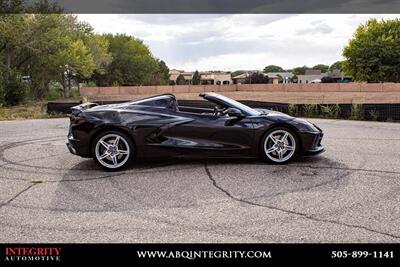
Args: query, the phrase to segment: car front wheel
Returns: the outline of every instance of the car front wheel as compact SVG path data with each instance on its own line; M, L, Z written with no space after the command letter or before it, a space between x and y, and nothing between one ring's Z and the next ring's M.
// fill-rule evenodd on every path
M264 159L270 163L283 164L288 162L292 160L296 156L298 149L298 144L296 136L293 132L288 129L281 127L275 128L267 132L264 136L262 144L261 152Z
M93 143L92 153L94 161L102 168L111 171L116 171L121 169L125 167L129 164L133 157L134 153L134 147L133 143L129 137L125 134L121 132L115 131L109 131L99 134Z

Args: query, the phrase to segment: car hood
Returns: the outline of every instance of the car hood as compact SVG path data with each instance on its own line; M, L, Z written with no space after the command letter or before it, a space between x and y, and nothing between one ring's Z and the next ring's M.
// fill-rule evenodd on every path
M266 109L262 109L256 108L255 110L259 111L260 112L262 116L273 117L277 117L281 119L290 120L295 118L291 116L281 112L277 111L270 110Z

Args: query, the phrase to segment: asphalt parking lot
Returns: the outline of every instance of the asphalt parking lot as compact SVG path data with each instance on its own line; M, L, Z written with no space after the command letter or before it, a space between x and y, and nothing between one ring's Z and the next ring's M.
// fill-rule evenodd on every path
M124 171L116 173L107 173L98 168L91 159L83 159L70 154L65 145L68 123L68 119L50 119L4 122L0 123L0 242L400 242L400 124L330 120L314 120L325 132L326 153L316 157L300 159L290 165L280 166L270 165L254 160L163 161L137 164Z

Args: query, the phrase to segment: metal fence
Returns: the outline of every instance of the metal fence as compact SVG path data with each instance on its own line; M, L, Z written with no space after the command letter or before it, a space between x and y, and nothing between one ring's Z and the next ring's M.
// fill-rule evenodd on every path
M344 104L333 105L301 104L287 104L256 101L239 101L244 104L254 108L258 108L269 109L286 113L296 116L302 116L324 118L329 118L348 119L352 117L354 118L367 120L390 121L400 121L400 104L364 104L360 105ZM79 102L49 102L47 105L47 113L70 113L73 106L80 104ZM179 105L184 106L212 108L212 103L202 100L179 100ZM127 101L96 101L99 105L108 104L120 103ZM336 108L340 109L338 113L327 113L326 110L333 110Z

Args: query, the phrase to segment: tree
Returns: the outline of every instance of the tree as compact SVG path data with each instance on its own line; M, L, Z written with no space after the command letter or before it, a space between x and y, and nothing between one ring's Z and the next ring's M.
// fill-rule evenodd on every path
M106 74L108 65L112 62L112 57L110 53L108 53L108 48L109 44L107 40L104 36L94 34L90 33L84 36L83 40L85 45L90 51L90 52L93 56L93 61L94 63L96 68L96 72L100 73L101 74Z
M43 39L43 34L54 25L41 24L39 19L43 16L42 15L20 14L8 15L2 15L0 21L0 60L3 64L5 71L4 77L6 84L13 72L15 76L19 73L32 76L30 72L35 69L39 70L37 74L33 78L38 78L48 74L47 70L48 62L42 66L39 66L35 59L38 59L44 62L44 58L56 49L50 49L52 44L56 43L56 39L50 40ZM41 95L42 88L38 85L42 83L31 83L35 86L30 88L35 98L36 97ZM51 66L52 71L54 66ZM52 15L50 18L54 18Z
M176 84L179 85L185 85L186 83L186 81L183 75L181 74L180 73L176 80Z
M50 5L47 0L38 0L34 5L26 6L22 0L9 1L5 0L0 0L0 8L14 9L16 14L0 14L0 69L3 90L5 84L15 81L14 77L23 78L30 81L21 85L29 85L29 93L35 99L40 99L50 91L50 85L57 81L63 86L64 97L68 95L74 85L80 82L90 80L94 81L99 85L140 85L169 84L169 70L164 61L155 58L149 49L142 41L126 35L99 35L94 33L93 29L89 24L78 21L76 16L68 14L29 12L23 12L28 10L41 10L45 11L54 10L54 6ZM4 99L5 91L0 89L0 100Z
M77 40L72 42L64 49L57 52L54 56L54 60L59 68L60 78L60 82L63 87L64 91L64 97L68 97L70 91L71 85L71 80L77 75L81 76L85 78L89 78L95 69L96 67L93 56L88 48L84 44L82 40Z
M334 63L329 67L329 71L333 71L335 69L342 71L343 70L343 66L341 65L343 65L343 61L338 61Z
M68 96L73 82L77 83L82 79L86 79L90 77L97 68L98 73L104 71L105 66L109 63L110 56L107 51L108 44L105 39L95 35L89 24L78 22L76 16L64 14L40 14L33 16L40 30L39 34L36 38L40 44L34 56L29 63L35 65L32 69L29 65L32 79L32 84L38 87L43 86L48 87L48 83L52 80L58 80L63 88L64 97ZM43 92L36 94L39 97ZM44 93L48 88L44 88ZM49 50L54 52L47 53Z
M99 72L108 62L107 47L109 45L92 33L93 29L88 25L84 23L78 22L76 16L65 14L15 14L2 16L0 20L0 62L3 62L6 69L6 81L12 72L24 76L30 76L30 93L35 98L41 98L49 89L49 85L52 80L57 80L62 84L64 91L64 95L67 96L70 89L72 81L76 81L80 78L86 78L90 77L95 69L99 67Z
M199 85L201 81L201 77L198 71L196 70L192 78L192 84L195 85Z
M19 58L24 52L26 45L30 43L33 38L34 32L35 32L33 27L31 27L31 20L30 16L23 14L15 14L13 15L2 15L0 18L0 53L1 61L5 69L5 79L7 80L11 73L13 69L19 65Z
M158 62L158 70L156 74L156 76L155 83L158 85L165 85L169 84L169 69L165 62L162 60L157 59L156 61Z
M269 82L269 81L268 77L261 73L254 73L245 78L245 84L265 84Z
M301 66L303 67L299 67L293 68L292 73L295 75L304 75L306 70L306 69L310 69L306 66Z
M320 64L316 65L311 69L317 70L321 70L321 73L326 73L328 71L329 67L328 65Z
M232 71L231 76L232 78L242 74L246 72L242 70L238 70L233 72Z
M134 37L123 34L114 35L108 34L103 36L109 41L109 47L108 51L112 57L112 61L107 68L106 74L102 75L97 74L92 78L97 84L102 86L119 85L146 85L157 84L161 79L163 84L167 84L166 73L167 69L165 63L162 63L153 57L148 47L140 40L134 38Z
M18 74L12 73L10 76L4 89L4 102L8 105L16 105L21 103L24 99L26 95L27 89L27 85L21 78Z
M379 82L400 82L400 20L398 19L377 21L376 19L372 19L358 27L353 37L343 51L343 55L345 59L343 66L345 72L353 77L354 81Z
M265 67L263 71L264 73L273 72L284 72L284 69L279 66L273 65L269 65Z
M35 68L40 69L34 60L38 54L42 54L42 61L44 61L43 56L47 56L55 50L53 49L47 49L51 43L57 42L53 39L43 43L42 34L46 32L46 25L39 24L39 19L43 17L40 13L60 13L61 9L57 7L56 3L45 0L39 0L34 2L22 0L0 0L0 10L4 11L0 16L0 65L4 64L4 83L16 84L15 79L10 76L19 77L30 76L30 71ZM46 90L46 82L39 82L33 83L31 75L30 92L35 98L42 95L41 91ZM44 68L40 68L42 74L33 76L37 78L45 76L51 76L46 72L46 67L53 68L45 63ZM54 16L48 15L47 17L55 18ZM20 85L26 87L26 83ZM63 31L68 32L65 28ZM47 78L42 80L48 80Z

